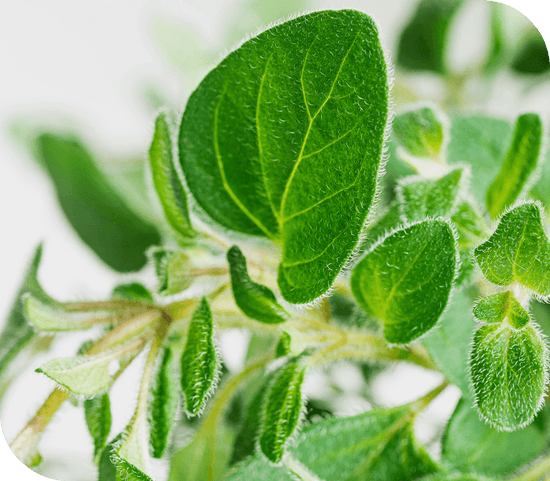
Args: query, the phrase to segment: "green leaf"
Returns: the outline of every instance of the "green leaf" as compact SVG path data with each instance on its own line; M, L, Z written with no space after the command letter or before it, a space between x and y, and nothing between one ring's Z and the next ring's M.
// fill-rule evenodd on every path
M220 364L213 340L213 325L212 314L207 301L204 297L194 313L189 328L186 345L181 358L181 383L186 401L186 411L189 416L196 416L203 410L207 399L214 390L220 368Z
M153 481L152 479L135 466L117 454L124 436L120 433L102 452L99 464L99 481Z
M265 396L265 403L263 409L263 417L261 425L261 434L259 438L259 445L263 454L273 463L280 463L289 440L298 426L303 408L302 391L305 369L297 360L284 365L275 376Z
M217 223L231 230L269 238L282 245L282 259L279 269L278 283L284 299L292 303L308 303L327 292L357 246L362 228L373 204L388 113L388 84L386 66L376 27L368 15L352 10L316 12L293 19L263 32L227 56L203 81L190 98L183 116L179 138L180 161L190 190L199 206Z
M42 243L37 248L26 274L25 279L18 293L7 319L7 322L0 336L0 378L11 362L17 355L35 336L34 330L25 317L23 295L29 292L38 299L44 302L54 302L44 291L38 282L37 275L42 253Z
M449 144L447 150L447 160L449 164L470 164L472 172L471 181L471 191L480 205L485 205L485 195L492 180L497 176L511 141L512 127L508 121L481 115L466 115L452 117Z
M466 175L463 168L455 168L439 179L435 181L416 176L403 178L398 184L397 193L397 198L400 205L400 210L403 220L410 221L417 221L425 219L427 217L450 217L457 203L458 199Z
M470 355L470 372L477 407L483 419L495 428L510 431L523 427L530 423L542 406L548 382L548 347L537 328L531 322L520 329L515 329L507 322L493 323L479 325L474 335Z
M238 307L249 317L264 323L271 324L275 324L285 322L289 317L285 310L281 307L272 291L268 288L252 281L249 276L247 270L246 259L239 248L234 246L228 250L227 257L230 269L232 288L235 301Z
M401 33L398 43L397 62L399 66L411 70L429 71L439 74L447 74L446 56L447 42L452 21L458 10L464 2L463 0L421 0L412 18Z
M518 199L536 168L541 154L543 137L543 127L541 118L536 114L522 114L516 121L513 139L500 172L487 191L486 204L489 212L493 219L498 217L505 209L509 207Z
M533 26L526 35L523 40L523 44L516 55L512 63L512 70L518 73L525 74L541 74L550 70L550 64L548 50L544 40L537 28Z
M120 444L122 435L120 434L112 440L103 450L101 454L99 463L98 468L98 481L117 481L116 471L116 467L112 459L113 455Z
M145 250L152 245L160 243L160 237L156 229L132 211L126 203L112 187L107 177L99 170L87 149L80 141L73 137L44 133L37 138L38 155L45 166L55 186L61 207L67 218L81 239L107 264L114 269L122 272L135 271L143 267L146 262Z
M506 50L506 36L503 19L503 12L504 8L502 4L501 4L495 2L491 3L490 34L490 50L486 60L482 68L484 73L488 75L494 74L505 64L507 59Z
M475 322L471 312L472 301L468 291L462 290L454 293L451 301L442 316L436 328L429 332L422 340L430 355L436 365L452 383L459 387L464 395L468 395L470 391L470 382L467 368L472 334L475 327Z
M184 291L192 285L194 277L191 273L192 265L188 256L183 250L173 250L161 248L152 248L149 252L154 264L157 277L159 283L158 288L159 295L164 296L172 295Z
M370 315L380 319L384 322L384 335L389 342L401 344L414 340L435 326L448 301L457 267L457 258L456 243L451 226L443 220L426 220L394 232L373 248L356 266L351 276L351 289L360 306Z
M86 424L94 442L94 459L98 462L107 441L111 427L111 412L109 394L106 393L84 401L84 407Z
M496 229L489 239L474 250L475 258L486 278L492 283L505 286L517 282L534 291L541 297L550 296L550 244L543 228L540 207L537 203L530 202L518 206L503 215Z
M510 291L506 291L484 297L477 302L473 309L473 314L480 322L487 323L500 323L506 319L509 324L515 329L520 329L530 322L530 318L528 313L514 297Z
M116 472L117 474L116 481L154 481L142 471L135 466L124 459L114 455L114 463L116 467Z
M548 189L548 185L550 185L550 149L547 149L545 161L541 164L540 176L538 180L531 190L530 195L534 198L541 201L548 212L550 208L550 189Z
M439 109L431 107L423 107L408 111L396 116L392 124L394 137L408 155L421 158L426 158L441 161L444 159L444 148L445 140L448 139L449 121L445 118L443 113Z
M475 246L487 235L488 231L487 223L473 202L468 200L460 200L451 218L452 222L456 225L458 236L458 243L461 248L469 248Z
M322 479L333 479L383 481L409 480L440 471L438 467L414 438L410 406L402 406L394 409L375 409L356 416L344 418L331 418L317 422L305 427L296 441L296 446L290 449L291 455Z
M29 294L24 297L24 311L27 318L37 329L44 331L60 331L83 330L88 329L99 323L111 323L115 321L117 317L116 312L108 311L74 312L66 311L63 306L56 303L48 302L43 302Z
M164 348L160 356L160 361L155 380L150 394L149 405L150 447L150 454L155 458L161 458L165 452L175 420L176 413L178 402L178 390L175 375L175 365L171 348Z
M272 481L295 481L296 477L290 474L284 466L274 465L267 460L264 456L253 456L235 466L235 467L227 476L223 478L223 481L249 481L253 480ZM311 481L309 480L302 480L305 481Z
M186 194L175 168L173 156L172 131L167 114L163 112L159 114L156 120L153 140L149 152L150 164L154 185L162 206L166 219L175 232L185 238L194 237L195 233L190 222Z
M123 299L143 302L151 304L153 303L153 296L147 288L141 284L136 282L131 283L123 284L116 286L113 290L111 297L114 299Z
M545 433L535 422L521 430L510 432L498 431L480 420L475 408L467 401L461 398L446 428L443 438L442 456L445 461L458 470L465 472L473 472L486 475L505 476L513 472L530 461L541 451L545 444Z
M286 356L291 352L291 336L287 332L283 332L276 346L275 353L275 358L278 358Z

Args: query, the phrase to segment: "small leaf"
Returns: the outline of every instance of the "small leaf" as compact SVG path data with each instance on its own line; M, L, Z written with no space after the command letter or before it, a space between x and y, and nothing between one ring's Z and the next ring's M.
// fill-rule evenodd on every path
M298 17L264 31L241 45L208 74L189 99L182 119L179 136L179 156L188 186L198 205L212 219L225 228L251 235L266 237L282 245L282 254L277 283L285 300L297 304L311 302L328 291L357 246L364 223L373 205L388 114L388 86L387 69L376 26L370 17L355 10L321 11Z
M416 221L425 219L427 217L450 217L457 203L463 180L465 174L463 168L456 168L436 181L426 180L417 176L404 178L399 182L397 192L397 198L400 204L400 210L403 220L410 221Z
M91 155L81 141L71 136L62 136L45 132L37 138L38 155L47 169L56 189L59 202L67 218L81 239L110 267L121 272L135 271L141 269L146 263L145 251L150 245L160 244L160 236L156 229L134 212L113 188L106 175L99 170Z
M540 208L538 204L530 202L521 205L505 213L502 217L495 231L487 241L477 247L474 251L475 258L486 278L494 284L505 286L517 282L534 291L541 297L550 296L550 244L543 228Z
M111 297L114 299L123 299L143 302L151 304L153 303L153 296L147 288L141 284L136 282L131 283L123 284L116 286L113 290Z
M254 282L249 277L245 258L241 251L237 246L232 246L227 253L227 257L229 264L233 294L237 305L247 316L258 321L269 324L275 324L284 322L290 317L277 301L275 296L269 288Z
M187 340L181 359L181 383L186 401L186 411L189 416L196 416L202 411L208 398L214 390L220 367L217 353L213 341L213 325L212 314L207 301L204 297L194 313L189 328Z
M184 291L192 285L194 278L191 272L192 268L192 264L188 255L183 250L172 250L161 248L153 248L149 252L154 264L157 277L159 283L158 290L159 295L164 296L176 294Z
M160 113L156 120L154 137L149 152L150 164L155 188L162 205L165 217L172 228L184 238L194 237L195 233L190 222L186 194L174 165L171 129L166 113Z
M531 322L518 329L514 328L509 321L494 322L502 316L502 309L495 307L497 299L494 295L489 301L483 303L481 307L476 306L476 315L489 318L490 322L479 325L474 335L470 357L470 371L476 404L481 415L491 426L508 431L523 427L530 423L543 404L548 382L548 348L538 329ZM526 314L517 315L516 308L524 309L517 303L510 302L506 296L499 299L507 307L506 312L522 319Z
M436 324L448 301L457 267L457 258L456 243L453 232L449 224L442 220L426 220L394 232L373 248L357 265L352 273L351 282L352 291L362 308L370 315L380 319L384 322L384 335L389 342L402 344L412 341L428 331Z
M393 134L398 143L405 149L406 153L415 157L432 159L439 161L443 160L444 156L444 143L448 135L448 122L443 113L434 107L425 107L408 111L396 116L393 122Z
M117 476L116 481L154 481L142 471L132 464L123 458L114 455L114 463L116 467L116 472Z
M111 412L109 394L106 393L84 401L84 407L86 424L94 442L94 457L98 462L110 432L111 426Z
M291 352L291 336L287 332L283 332L276 346L275 353L275 358L278 358L286 356Z
M512 142L505 158L500 172L487 191L486 204L489 212L493 219L497 218L504 210L512 205L521 194L538 164L542 149L543 133L542 119L536 114L523 114L517 119Z
M500 323L506 319L509 324L515 329L520 329L530 322L530 318L528 313L514 297L510 291L503 292L487 296L479 300L473 308L473 314L480 322L489 323Z
M541 74L550 70L550 64L548 50L544 39L536 27L532 27L523 39L523 43L515 57L512 64L512 69L516 72L523 74Z
M272 463L279 463L282 459L288 441L298 426L303 407L302 392L302 385L304 378L305 370L298 361L293 361L280 368L266 394L259 443L262 452Z
M175 365L171 348L164 348L160 358L160 362L150 396L149 403L150 448L150 454L155 458L161 458L165 452L175 420L178 401L178 391L175 376Z
M429 71L439 74L447 73L446 56L447 42L452 21L458 10L464 2L463 0L421 0L412 18L401 33L398 44L397 63L402 67L410 70Z
M451 219L457 228L458 236L458 243L461 248L469 248L479 243L479 241L485 237L488 231L488 228L485 220L476 207L471 201L465 200L460 200L451 218Z
M62 305L54 304L50 302L46 303L39 300L31 295L24 296L24 306L25 314L29 320L38 329L44 331L60 331L83 330L88 329L99 323L111 323L115 321L117 317L115 312L106 311L84 312L69 312L64 309Z
M512 432L505 432L496 430L480 420L475 408L472 404L463 398L459 402L446 428L443 438L442 456L444 460L455 468L463 472L473 472L486 475L505 476L515 471L533 459L541 451L545 444L545 434L543 429L535 422L523 429Z

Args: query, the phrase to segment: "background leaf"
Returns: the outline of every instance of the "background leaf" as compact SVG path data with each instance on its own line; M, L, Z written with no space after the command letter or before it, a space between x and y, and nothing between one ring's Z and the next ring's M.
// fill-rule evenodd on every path
M550 70L550 64L548 51L544 39L536 27L532 26L523 39L523 43L512 62L512 70L518 73L525 74L541 74Z
M109 394L105 393L84 401L84 407L86 424L94 442L94 458L99 462L99 457L104 448L110 432L111 426L111 412Z
M356 247L362 227L371 207L375 190L387 117L388 90L385 61L375 25L367 15L351 10L317 12L294 19L265 31L233 52L205 78L189 100L182 121L179 140L181 161L188 185L198 204L213 219L224 227L240 232L267 237L283 245L278 281L283 297L291 303L308 303L327 291Z

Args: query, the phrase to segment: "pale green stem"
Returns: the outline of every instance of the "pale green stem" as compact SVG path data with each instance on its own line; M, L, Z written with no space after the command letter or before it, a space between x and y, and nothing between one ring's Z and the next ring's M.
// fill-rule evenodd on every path
M533 466L528 470L510 481L538 481L543 479L546 480L550 479L550 455Z

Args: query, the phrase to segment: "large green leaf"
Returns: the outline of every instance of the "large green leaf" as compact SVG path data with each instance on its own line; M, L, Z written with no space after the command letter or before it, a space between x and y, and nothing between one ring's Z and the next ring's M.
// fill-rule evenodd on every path
M544 339L523 308L511 295L496 294L489 299L482 299L474 309L474 313L482 323L477 328L473 338L470 357L470 371L476 404L481 415L488 423L497 428L510 431L528 425L542 406L547 389L549 360L548 348Z
M87 149L80 141L73 137L66 137L48 133L44 133L37 138L38 154L46 168L55 186L61 207L67 218L81 239L107 264L114 269L123 272L139 270L146 262L145 250L150 246L160 243L160 237L156 229L141 218L133 211L112 187L107 177L99 170Z
M536 114L522 114L516 122L512 142L505 158L500 172L487 191L486 203L489 212L493 218L498 217L504 210L512 205L521 194L538 164L542 149L543 141L543 127L541 118Z
M376 188L388 111L388 90L386 66L376 27L370 17L353 10L317 12L294 19L270 29L246 42L211 71L190 98L183 116L179 139L180 160L189 187L199 206L216 222L231 230L266 237L282 244L282 259L279 269L279 286L285 300L294 303L308 303L327 291L357 246L361 230L371 208Z
M447 41L452 20L464 0L420 0L415 13L402 32L399 41L397 57L397 62L401 67L412 70L428 71L443 74L447 72L446 56Z
M521 205L509 211L503 215L495 231L487 241L477 247L474 251L475 258L486 278L492 283L505 286L517 282L534 291L542 297L550 296L550 244L542 224L540 205L530 202Z
M351 289L362 308L371 315L384 321L384 335L389 342L402 344L414 340L435 326L448 301L457 267L457 257L456 242L451 226L443 220L426 220L394 232L373 248L356 266L351 277Z
M109 394L105 393L84 401L84 407L86 424L94 442L94 456L98 461L109 435L111 427L111 412Z
M545 434L541 426L534 423L521 430L510 432L499 431L480 420L476 408L468 401L461 398L447 426L443 439L442 455L443 459L457 469L464 472L473 472L486 475L503 476L513 472L534 458L541 450L545 444Z

